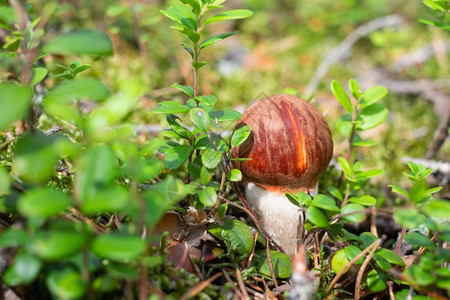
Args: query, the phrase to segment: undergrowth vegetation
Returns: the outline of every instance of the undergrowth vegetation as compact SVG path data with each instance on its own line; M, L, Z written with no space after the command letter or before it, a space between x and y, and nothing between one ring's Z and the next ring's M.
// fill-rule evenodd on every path
M449 2L429 0L419 7L408 3L402 11L403 1L367 1L365 8L356 1L271 2L253 1L230 1L229 8L223 0L183 0L160 4L153 1L12 1L0 1L0 143L0 267L2 296L12 293L23 299L203 299L288 298L298 291L307 299L339 298L444 299L450 297L450 213L448 172L404 156L423 158L433 147L432 132L442 124L448 104L434 115L431 103L424 101L436 95L450 101L445 81L424 92L415 90L400 97L399 83L428 77L426 84L449 73L447 49L419 68L401 68L393 86L377 77L367 79L370 74L394 75L378 66L391 64L411 43L424 44L430 33L441 43L447 43ZM229 152L246 141L252 130L248 125L232 130L245 104L269 95L285 93L300 96L321 60L336 54L329 51L361 24L391 13L401 13L413 23L401 29L383 28L360 37L351 54L362 59L335 58L347 64L333 64L308 98L325 113L335 140L334 158L320 179L319 195L286 193L288 198L302 213L302 230L298 252L292 258L271 244L271 239L245 201L241 186L242 172L234 166ZM444 140L425 163L448 159L449 149ZM305 281L298 285L295 275Z

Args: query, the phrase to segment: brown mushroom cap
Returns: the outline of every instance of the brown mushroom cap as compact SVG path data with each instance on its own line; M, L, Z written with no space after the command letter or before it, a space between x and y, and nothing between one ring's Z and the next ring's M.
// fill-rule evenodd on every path
M256 102L249 107L238 122L236 128L246 125L250 126L252 131L248 139L242 144L231 151L231 158L251 158L243 162L233 162L234 166L242 171L244 183L251 182L267 190L280 193L313 190L317 184L320 173L325 170L332 157L333 143L329 127L324 117L315 107L303 99L290 95L275 95L263 99Z

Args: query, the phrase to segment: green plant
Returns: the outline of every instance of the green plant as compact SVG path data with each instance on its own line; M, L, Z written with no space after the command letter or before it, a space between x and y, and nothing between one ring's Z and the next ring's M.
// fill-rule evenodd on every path
M432 9L435 14L439 19L439 22L434 21L426 19L420 19L419 21L425 24L426 24L440 28L444 29L445 30L450 31L450 26L448 23L448 21L450 13L450 5L448 1L434 0L423 0L423 4Z
M184 26L180 30L191 38L192 48L183 42L185 48L192 51L196 83L194 87L173 85L193 97L185 106L172 101L164 102L153 112L166 114L170 129L161 134L174 140L167 142L161 136L140 144L136 139L133 127L123 123L147 89L137 80L129 79L122 82L114 95L101 80L90 77L78 78L78 74L93 66L74 61L68 67L57 65L64 70L53 77L68 79L50 86L41 103L31 101L37 94L37 87L50 72L38 59L54 55L103 57L113 54L112 43L107 35L99 31L82 29L44 39L45 22L36 17L27 28L17 28L15 14L24 8L17 4L13 7L2 5L0 11L4 27L9 31L8 42L3 49L21 65L19 76L0 84L1 101L0 106L0 130L11 133L14 125L22 118L21 130L10 139L3 140L0 173L0 210L9 215L9 222L15 223L23 219L22 227L5 229L0 236L0 247L9 249L14 257L13 262L5 271L2 278L12 288L44 283L47 289L42 293L65 299L93 298L102 293L120 294L121 287L125 287L127 298L132 298L136 291L141 299L147 298L148 275L154 273L158 287L178 298L198 281L182 271L177 271L165 260L167 244L163 242L161 247L154 247L149 243L156 238L151 232L165 212L186 196L197 206L216 206L220 185L217 181L211 180L229 145L209 128L219 128L218 123L236 120L241 114L231 110L214 110L217 99L214 95L197 96L198 70L206 64L198 59L203 49L235 33L216 35L199 43L200 34L205 24L219 21L248 17L252 12L245 10L224 11L207 19L203 18L209 10L220 8L223 1L191 1L192 9L184 5L172 7L162 12ZM180 119L172 113L188 112L195 129L191 130L179 125ZM49 2L42 13L50 18L56 6L56 2ZM229 170L227 180L241 180L238 170ZM235 133L232 145L239 143L245 133ZM158 158L157 149L166 155L163 162ZM215 287L207 288L209 295L217 295ZM222 216L227 208L223 206L217 208ZM45 132L40 121L47 126L54 126ZM42 115L35 115L38 108L42 110ZM23 289L20 293L26 296L29 291ZM23 18L32 17L25 11ZM188 171L184 177L183 170L186 166Z

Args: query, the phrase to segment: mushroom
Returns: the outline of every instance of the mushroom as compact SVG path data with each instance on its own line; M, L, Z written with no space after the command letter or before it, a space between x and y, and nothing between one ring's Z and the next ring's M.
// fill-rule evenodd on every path
M232 149L231 158L249 158L249 160L233 162L235 168L241 169L246 199L261 222L262 226L281 247L288 254L294 254L300 210L286 198L285 192L296 193L300 191L307 193L317 194L317 186L320 173L325 170L331 160L333 149L333 143L329 127L325 119L319 111L308 102L292 95L275 95L258 101L251 105L246 111L236 125L236 129L246 125L250 126L252 131L247 140L239 146Z

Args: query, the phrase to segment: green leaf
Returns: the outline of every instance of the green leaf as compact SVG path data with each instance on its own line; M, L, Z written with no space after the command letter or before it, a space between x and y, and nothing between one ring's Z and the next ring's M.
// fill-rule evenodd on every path
M86 283L78 272L69 267L64 268L66 269L59 270L55 270L51 271L46 278L46 284L48 288L54 297L58 299L80 299L86 292Z
M350 137L351 135L352 130L353 126L352 117L350 114L346 113L339 118L336 123L336 127L340 134L345 137Z
M38 188L32 190L25 194L19 199L18 204L18 211L23 215L29 218L39 218L46 219L54 215L56 215L67 208L72 203L70 197L64 193L58 190L51 188Z
M32 76L31 85L34 86L38 83L42 81L47 75L48 74L48 70L46 68L40 67L36 67L32 69Z
M239 32L238 31L234 31L234 32L219 34L213 36L203 41L200 45L200 49L206 48L207 47L213 44L222 40L235 34Z
M100 276L96 277L92 284L93 289L98 292L103 293L107 293L116 290L120 289L120 285L118 281L118 280L115 279L108 275L102 275L104 276Z
M188 159L190 155L192 150L191 146L187 145L180 145L175 147L168 150L165 154L164 160L164 164L167 169L175 169L179 167Z
M413 282L421 286L427 286L432 284L436 281L436 277L429 271L424 269L422 266L416 265L412 264L414 265L409 266L404 272L406 275L412 277Z
M405 197L409 197L409 193L407 192L403 189L402 188L395 185L388 185L390 188L391 186L392 192L404 195Z
M113 54L113 45L108 35L97 30L91 29L81 29L69 33L65 33L58 36L52 40L44 44L41 51L46 54L76 55L108 56Z
M340 156L338 159L339 164L341 167L343 171L346 175L351 176L352 174L352 168L350 164L344 157Z
M0 98L0 132L4 130L8 125L14 121L28 116L29 110L31 103L32 93L29 87L17 85L12 83L0 83L0 94L2 95Z
M37 255L42 258L46 260L52 261L56 261L74 254L80 251L85 243L86 235L78 233L74 231L68 231L52 230L50 231L41 231L37 232L35 237L31 240L30 249Z
M201 158L202 162L207 168L211 169L216 168L222 159L222 152L212 149L206 149L202 154Z
M331 88L332 92L335 97L339 102L349 113L353 113L353 107L351 102L350 99L342 86L338 81L334 80L333 80L331 84Z
M189 108L181 104L176 101L171 100L169 101L164 101L158 104L152 109L152 113L159 114L170 114L185 113L189 112Z
M422 247L432 250L436 247L434 243L430 238L423 235L419 233L413 232L409 232L405 234L404 239L404 240L410 244L415 248Z
M422 207L422 208L426 213L435 218L446 220L448 221L450 218L450 202L447 200L432 199L429 203Z
M381 249L376 252L376 253L384 258L390 263L398 265L403 267L405 264L401 257L393 251L385 248L381 248Z
M36 131L34 134L26 133L18 140L16 148L16 156L13 165L13 173L19 176L26 181L34 183L41 183L47 181L54 173L54 168L58 160L58 155L55 151L54 146L55 144L52 138L47 136L41 131Z
M121 187L111 187L107 189L95 190L88 196L83 199L81 205L81 211L87 215L91 215L95 213L114 212L119 211L124 208L127 204L129 199L129 192L125 188Z
M202 204L206 206L210 207L215 205L217 201L217 194L214 188L212 187L207 187L199 192L199 199Z
M356 213L352 214L342 217L342 220L351 223L357 223L361 222L366 219L366 214L363 212L359 213ZM364 208L361 204L350 203L345 206L341 209L341 214L345 214L350 213L357 211L361 211L365 209Z
M363 248L367 248L368 247L374 242L377 240L377 237L373 234L369 232L364 232L360 234L359 238L361 239L363 246Z
M204 23L204 25L215 22L227 20L238 19L242 19L250 17L253 15L253 12L249 10L243 9L236 9L234 10L229 10L215 15L207 19Z
M191 97L194 97L194 90L191 86L187 86L181 85L177 83L175 83L170 86L173 87L181 91Z
M232 110L217 110L219 111L214 111L210 112L210 118L217 120L219 122L223 122L234 121L239 120L242 116L242 114L236 111Z
M321 208L328 211L334 212L338 212L340 211L339 207L336 206L336 201L327 196L322 194L319 194L315 196L313 200L312 205L318 208Z
M194 98L196 100L210 107L212 107L217 104L218 100L216 96L212 95L207 95L203 96L198 96Z
M362 94L358 83L355 79L350 79L348 85L349 85L349 89L351 93L355 99L358 99L361 95Z
M13 24L16 20L15 12L13 7L9 7L3 6L1 7L0 8L0 21L10 24Z
M367 206L371 206L375 204L376 204L376 199L373 197L368 195L365 195L357 197L352 197L347 200L352 203L356 203Z
M422 0L423 4L434 10L440 11L446 13L448 9L445 4L445 1L427 0Z
M186 51L190 54L192 59L194 59L195 55L192 49L187 43L181 42L180 43ZM190 96L193 97L193 96L194 95Z
M162 182L154 185L148 190L143 193L144 198L146 203L146 222L148 226L155 226L158 221L160 220L164 213L166 211L184 197L188 188L181 180L169 177ZM136 212L136 218L139 214L139 212Z
M108 88L100 81L93 79L81 79L62 83L58 85L49 92L44 99L43 105L45 112L51 116L71 122L78 120L80 117L79 113L73 108L67 105L75 100L79 100L87 98L94 101L102 101L110 95Z
M363 108L376 102L377 102L382 99L388 94L388 90L383 86L373 86L375 87L371 87L364 92L362 96L362 98L360 102L360 108Z
M341 192L336 188L332 186L328 187L328 190L330 194L340 201L343 201L343 196Z
M306 213L306 219L310 221L313 224L319 227L324 228L328 226L329 224L328 220L324 212L318 208L314 207L315 206L311 206L307 208Z
M355 177L359 179L360 178L365 180L366 179L378 176L384 173L384 170L380 169L374 169L372 170L364 171L360 171L355 174Z
M429 25L431 25L445 30L450 31L450 26L448 25L433 21L424 19L419 19L419 22Z
M120 234L115 233L113 234L103 234L99 236L92 242L91 246L91 250L100 257L117 261L132 259L138 258L144 251L146 246L145 241L141 237L137 236Z
M204 132L208 132L208 131L210 120L208 113L203 109L201 108L194 108L189 111L190 118L192 122L200 131Z
M377 270L371 270L367 275L367 284L370 290L374 292L380 292L386 289L387 287L388 276L384 272Z
M190 29L194 31L197 31L197 25L196 16L190 9L185 6L180 6L176 5L178 6L173 6L168 8L164 10L160 10L161 13L170 19L178 23L184 27Z
M240 170L238 169L232 169L227 175L227 180L234 182L241 181L242 179L242 174Z
M425 216L419 212L417 208L402 208L394 207L394 218L396 222L402 226L406 227L407 229L411 229L416 228L424 222Z
M361 122L357 126L358 130L365 130L373 128L383 123L386 118L388 114L388 110L383 104L379 103L374 103L363 108L359 113L357 117L356 121Z
M236 147L240 145L246 141L248 137L251 133L251 128L248 126L242 126L234 131L231 138L231 147Z
M11 179L9 175L6 171L1 165L0 167L0 197L4 195L6 195L10 193L10 187Z
M199 15L203 6L201 1L195 0L180 0L182 3L190 5L193 9L194 13L198 15L198 13Z
M106 189L110 187L118 174L117 166L118 162L111 148L105 145L97 145L91 147L85 152L80 155L76 164L77 168L75 179L75 191L81 202L82 206L92 201L95 201L95 197L99 190Z
M192 136L191 132L186 128L177 123L178 120L182 121L181 120L178 116L171 114L168 115L166 115L166 119L173 130L178 136L186 139L190 139Z
M353 259L362 252L359 248L353 245L349 245L351 246L348 246L343 249L345 254L347 257L348 261L350 261ZM364 257L362 257L355 262L356 265L360 265L363 263L364 259Z
M384 257L377 254L374 254L373 257L373 259L376 263L379 268L384 271L389 271L391 267L391 265Z
M201 61L199 62L193 62L192 65L195 69L199 69L207 64L207 62Z
M289 278L291 275L291 257L288 255L274 250L270 250L270 255L272 263L273 269L274 274L276 278ZM267 257L267 250L259 250L255 251L255 255L251 264L257 267L260 273L269 277L271 276L271 273Z
M234 219L225 219L223 225L215 224L209 226L208 231L215 237L220 240L224 241L227 246L229 252L235 252L241 255L249 255L253 248L254 244L254 238L253 234L248 226L244 223L238 220Z
M338 274L345 266L350 260L348 259L344 249L342 249L337 252L334 255L331 261L331 267L334 273ZM345 273L349 270L347 269L343 272Z
M26 253L21 253L15 257L13 265L8 268L3 275L3 279L6 284L12 286L27 284L31 283L35 279L39 272L42 266L42 262L34 256Z
M0 247L11 247L22 246L29 242L29 238L26 232L22 229L17 229L9 227L4 230L0 235Z

